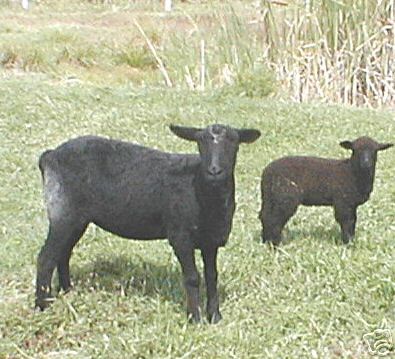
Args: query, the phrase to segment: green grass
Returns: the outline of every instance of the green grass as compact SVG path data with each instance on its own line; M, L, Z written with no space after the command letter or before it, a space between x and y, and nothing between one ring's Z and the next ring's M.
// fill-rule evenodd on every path
M390 329L395 340L395 269L394 232L395 194L393 149L379 154L374 191L369 201L359 208L356 241L348 247L339 244L340 232L330 208L301 208L286 227L284 245L276 252L260 242L260 225L257 216L260 206L260 175L263 167L276 158L291 154L343 157L350 155L337 143L366 134L383 142L395 142L394 111L360 109L342 106L328 106L321 103L296 104L286 100L286 92L279 90L281 99L272 96L279 84L259 60L255 45L249 47L247 32L238 30L240 18L223 18L222 5L216 1L204 3L187 2L163 20L157 1L144 6L138 2L118 1L119 10L111 10L112 5L42 1L29 13L21 12L18 7L0 2L0 298L0 358L352 358L369 357L363 335L383 325ZM167 241L141 242L122 239L91 226L76 247L71 260L71 273L75 286L73 292L59 296L51 308L43 313L33 312L36 257L45 239L48 224L43 203L41 179L37 164L40 153L78 135L93 134L126 140L172 152L197 152L196 146L173 135L168 128L169 123L202 126L216 122L260 129L263 136L254 144L240 146L236 171L236 210L232 233L227 246L220 251L218 263L221 309L224 319L217 325L187 325L184 293L179 265ZM171 78L178 81L173 89L166 89L149 51L129 18L132 13L138 15L140 23L166 63ZM212 34L206 44L209 55L206 91L186 91L185 66L189 67L191 77L195 84L199 83L199 46L201 38ZM229 65L231 81L223 88L222 65ZM164 36L164 29L170 29L171 36ZM222 20L217 28L213 19ZM202 308L206 292L202 289Z
M366 134L384 141L393 139L394 127L392 113L317 105L298 105L212 93L186 94L175 90L139 89L127 86L103 87L60 83L43 77L29 76L3 81L0 87L0 124L2 137L0 190L2 247L0 253L0 357L137 357L215 357L220 358L239 357L311 357L359 357L367 352L361 337L385 319L390 329L394 324L394 265L393 222L395 190L393 182L393 154L389 151L380 155L374 192L370 201L360 208L356 242L347 248L336 243L340 235L331 210L326 208L301 209L286 228L286 242L276 254L259 241L260 224L256 218L260 203L259 180L261 169L273 159L288 154L309 154L340 157L348 154L338 146L338 141ZM221 306L224 318L220 325L186 325L183 290L179 265L166 242L141 243L118 238L91 226L76 248L71 263L75 290L57 299L53 306L44 313L33 313L35 266L36 257L46 235L47 222L42 199L40 174L37 168L37 158L44 149L53 147L68 138L89 133L119 138L170 151L196 151L194 146L175 137L166 127L171 123L202 126L217 121L235 126L260 128L263 135L257 143L240 147L236 173L238 206L229 245L221 251L219 259Z
M138 21L164 63L170 78L175 87L184 89L199 88L201 77L201 41L205 40L205 89L211 89L236 84L232 91L243 93L247 96L262 96L275 91L273 84L274 75L267 67L259 66L263 61L260 57L262 48L255 30L252 43L250 37L251 33L247 24L236 16L236 9L240 9L242 15L251 8L244 9L238 2L235 7L215 1L211 1L212 9L206 4L195 5L186 3L177 5L173 14L164 14L157 1L150 5L140 5L119 1L114 6L99 4L95 6L86 2L81 2L65 8L61 3L41 2L33 7L29 14L15 6L0 6L3 11L0 15L0 68L17 71L31 71L50 74L54 78L63 79L71 77L100 84L122 84L129 83L158 86L163 84L163 76L158 69L157 62L134 22ZM254 91L244 91L240 75L247 75L249 83L254 82ZM227 68L228 74L224 73Z

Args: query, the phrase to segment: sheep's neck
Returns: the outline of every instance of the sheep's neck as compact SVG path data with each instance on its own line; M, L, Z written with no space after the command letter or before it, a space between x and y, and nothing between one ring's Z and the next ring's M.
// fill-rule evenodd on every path
M195 188L199 203L202 209L207 213L211 213L216 216L223 215L223 212L228 210L229 206L234 202L234 194L235 190L234 179L232 176L231 178L218 185L214 185L210 182L206 182L203 178L199 178L195 183Z
M200 179L195 182L195 189L197 198L200 208L200 220L199 225L201 234L200 239L199 246L206 246L208 245L221 246L225 245L232 227L232 222L235 205L234 192L235 194L234 177L224 182L217 186L205 182ZM211 238L209 242L207 238Z
M369 196L373 189L373 186L375 174L375 167L369 171L363 170L358 166L352 166L352 169L355 177L358 190L359 193L365 196Z

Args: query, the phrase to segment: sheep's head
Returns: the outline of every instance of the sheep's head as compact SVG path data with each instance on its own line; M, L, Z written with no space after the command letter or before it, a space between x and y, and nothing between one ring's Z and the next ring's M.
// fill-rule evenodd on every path
M233 174L239 143L251 143L260 137L260 131L252 129L237 129L223 125L215 124L203 129L170 125L171 131L181 138L191 141L197 142L199 149L201 160L201 170L204 179L212 183L220 183L228 179L233 177Z
M361 137L353 141L344 141L339 144L344 148L349 149L353 151L352 155L352 159L354 166L357 166L359 170L367 171L373 173L374 173L375 166L377 158L377 152L383 150L388 149L394 145L391 143L379 143L372 139L368 137Z

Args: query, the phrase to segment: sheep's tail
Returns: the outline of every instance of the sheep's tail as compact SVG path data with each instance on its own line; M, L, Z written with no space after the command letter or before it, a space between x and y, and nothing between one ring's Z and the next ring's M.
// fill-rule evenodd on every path
M39 158L39 160L38 165L40 170L43 175L44 171L44 170L49 160L49 155L54 151L52 150L48 150L44 152L43 152Z
M48 150L44 152L43 152L39 158L38 164L42 177L44 183L45 177L45 171L48 166L53 160L51 154L54 151L52 150Z
M47 210L48 219L52 222L61 219L64 214L65 206L67 206L67 199L65 195L61 176L59 172L59 167L54 150L45 151L40 157L38 165L42 175L44 199Z

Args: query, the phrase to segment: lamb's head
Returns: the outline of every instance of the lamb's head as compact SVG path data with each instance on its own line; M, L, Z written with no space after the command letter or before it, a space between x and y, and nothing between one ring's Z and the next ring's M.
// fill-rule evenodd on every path
M201 160L201 169L203 178L212 184L221 183L228 179L233 178L233 174L239 143L251 143L260 137L260 131L252 129L237 129L223 125L215 124L203 129L170 125L171 131L181 138L188 140L197 142L198 144Z
M394 145L391 143L379 143L372 139L368 137L361 137L353 141L344 141L339 144L344 148L349 149L353 151L351 158L354 168L356 168L360 171L366 172L374 174L375 167L377 158L377 152L383 150L388 149Z

